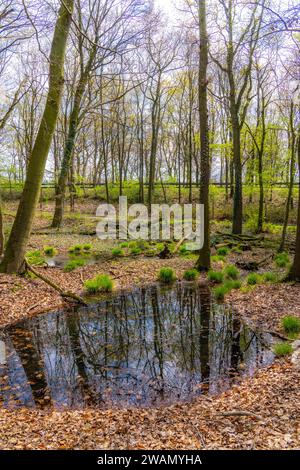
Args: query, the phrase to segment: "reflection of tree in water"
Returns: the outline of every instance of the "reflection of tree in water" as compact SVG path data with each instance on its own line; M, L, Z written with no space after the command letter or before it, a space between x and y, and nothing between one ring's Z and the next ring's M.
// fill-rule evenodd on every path
M24 369L31 383L32 393L49 388L54 404L73 406L108 406L113 403L123 405L155 404L164 401L190 398L204 391L199 385L203 381L209 384L210 392L218 391L220 379L230 378L230 371L238 369L241 362L255 363L262 346L254 335L247 332L226 307L212 304L209 288L198 288L189 284L177 284L172 290L156 287L137 289L130 293L123 293L97 305L71 312L51 314L26 322L27 333L23 337L28 337L31 345L28 351L29 363ZM16 351L22 357L21 349L26 351L26 345L17 335L13 341L22 345ZM37 381L33 372L42 369L41 381Z

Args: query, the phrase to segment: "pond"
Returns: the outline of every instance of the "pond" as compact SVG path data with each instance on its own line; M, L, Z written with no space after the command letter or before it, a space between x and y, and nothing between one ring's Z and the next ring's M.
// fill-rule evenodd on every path
M90 406L105 408L113 406L123 407L156 406L191 400L202 394L208 393L215 394L231 386L239 377L253 374L257 368L270 364L273 360L273 354L270 349L271 338L268 334L253 331L243 324L231 307L213 302L209 288L196 286L191 283L176 283L172 288L165 288L157 285L112 295L106 300L89 306L40 315L7 328L0 333L0 406L13 408L21 406L45 408L51 406L58 408L80 408Z

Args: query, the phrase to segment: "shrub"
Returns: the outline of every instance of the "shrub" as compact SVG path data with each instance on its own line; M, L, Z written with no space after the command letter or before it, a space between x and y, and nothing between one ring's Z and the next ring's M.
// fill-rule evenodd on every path
M183 277L186 281L192 281L196 280L199 274L199 272L195 269L189 269L184 272Z
M172 268L165 267L167 268L161 268L159 272L158 279L161 282L166 283L170 283L176 280L176 276Z
M252 273L248 275L247 280L247 284L253 286L251 285L255 285L259 283L259 275L255 273Z
M287 334L296 334L300 333L300 319L294 316L286 316L281 319L282 326Z
M228 294L228 290L224 284L213 289L213 293L216 299L219 300L223 300L227 292Z
M274 345L273 350L276 356L283 356L291 354L292 350L292 347L290 343L286 342L282 342Z
M103 274L105 275L99 275L92 279L85 281L84 286L88 293L94 294L98 292L108 292L112 291L113 287L113 282L109 275Z
M284 252L280 253L278 253L275 258L275 262L278 267L286 267L287 265L290 261L288 254Z
M266 272L265 274L264 272L263 278L265 282L276 282L277 280L277 275L275 273L271 272Z
M44 254L51 257L55 256L57 254L57 250L53 247L49 246L45 246L47 247L44 247Z
M123 256L124 254L123 250L119 248L115 248L111 250L113 251L111 252L114 257L116 257Z
M85 265L85 263L84 259L82 259L78 258L80 259L75 259L68 261L64 267L64 271L66 272L70 272L74 270L79 267L81 267Z
M225 256L229 253L229 249L226 247L221 247L217 249L217 255L220 256Z
M92 245L88 243L83 245L83 250L87 252L91 250L92 249Z
M218 283L222 283L224 277L222 272L221 271L217 271L209 270L208 273L208 279L211 281Z
M239 270L233 265L229 265L225 267L224 272L225 276L230 279L236 280L239 276Z

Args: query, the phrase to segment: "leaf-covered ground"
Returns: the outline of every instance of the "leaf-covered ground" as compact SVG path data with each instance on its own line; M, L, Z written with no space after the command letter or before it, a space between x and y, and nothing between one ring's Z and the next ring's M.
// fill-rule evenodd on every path
M300 442L300 374L287 362L278 363L268 369L260 370L255 377L244 381L227 392L217 397L204 396L193 403L154 409L136 409L122 410L114 409L103 411L92 409L77 411L40 411L25 409L14 411L0 409L0 422L1 430L0 449L7 449L228 449L298 449Z

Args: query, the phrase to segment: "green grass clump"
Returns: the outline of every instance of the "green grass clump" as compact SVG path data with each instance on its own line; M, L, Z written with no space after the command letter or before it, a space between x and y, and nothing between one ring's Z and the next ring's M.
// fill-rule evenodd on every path
M225 296L228 292L228 286L227 288L224 284L213 289L213 293L216 299L222 301L220 300L224 300Z
M214 262L218 262L220 261L225 262L225 258L224 256L214 255L211 257L211 261Z
M166 283L170 283L176 280L176 276L172 268L165 267L167 268L161 268L158 275L158 280L161 282Z
M57 250L53 247L49 246L45 246L47 247L44 247L44 254L51 257L55 256L57 254Z
M238 279L239 275L240 274L238 269L233 265L229 265L225 267L224 272L225 276L230 279L234 280Z
M192 281L196 280L199 275L199 272L195 269L189 269L184 272L183 277L186 281Z
M184 255L188 253L188 251L186 247L186 245L181 245L179 249L180 254Z
M247 284L251 286L258 284L260 279L258 274L254 273L252 273L248 275L247 280Z
M292 347L290 343L286 342L282 342L274 345L273 350L276 356L285 356L291 354L292 350Z
M217 271L209 270L207 275L209 280L218 283L222 283L224 278L224 276L222 272L221 271Z
M45 263L45 259L39 250L33 250L35 251L30 251L25 254L25 257L29 264L33 265L34 266L39 266L44 264Z
M294 316L286 316L281 319L282 328L283 327L285 331L285 332L292 336L296 335L300 333L300 319Z
M120 244L120 248L127 248L128 246L128 242L123 242Z
M64 267L64 271L66 272L70 272L74 270L79 267L81 267L85 265L85 261L86 260L78 258L80 259L75 259L68 261Z
M113 248L111 252L114 257L117 257L124 256L124 253L122 249L120 248Z
M278 267L282 267L282 268L287 266L288 263L289 265L290 259L287 253L283 252L282 253L278 253L275 258L275 262Z
M99 275L92 279L85 281L84 286L87 292L91 294L94 294L100 292L108 292L112 291L113 287L113 282L109 275L103 274L105 275Z
M83 247L81 246L83 245L77 244L75 245L71 247L70 246L69 253L79 253L81 252Z
M265 282L269 282L273 283L277 281L277 275L275 273L271 272L267 272L263 274L263 278Z
M226 247L220 247L219 249L218 247L217 254L219 256L225 256L229 253L229 249Z
M86 253L87 252L91 251L92 247L92 245L88 243L87 243L83 245L83 249Z
M227 288L228 292L233 289L237 289L236 290L240 289L242 285L241 281L237 280L233 280L229 279L231 280L227 280L224 282L224 286Z
M135 246L136 247L131 248L130 253L133 255L138 255L142 253L142 251L139 247Z

